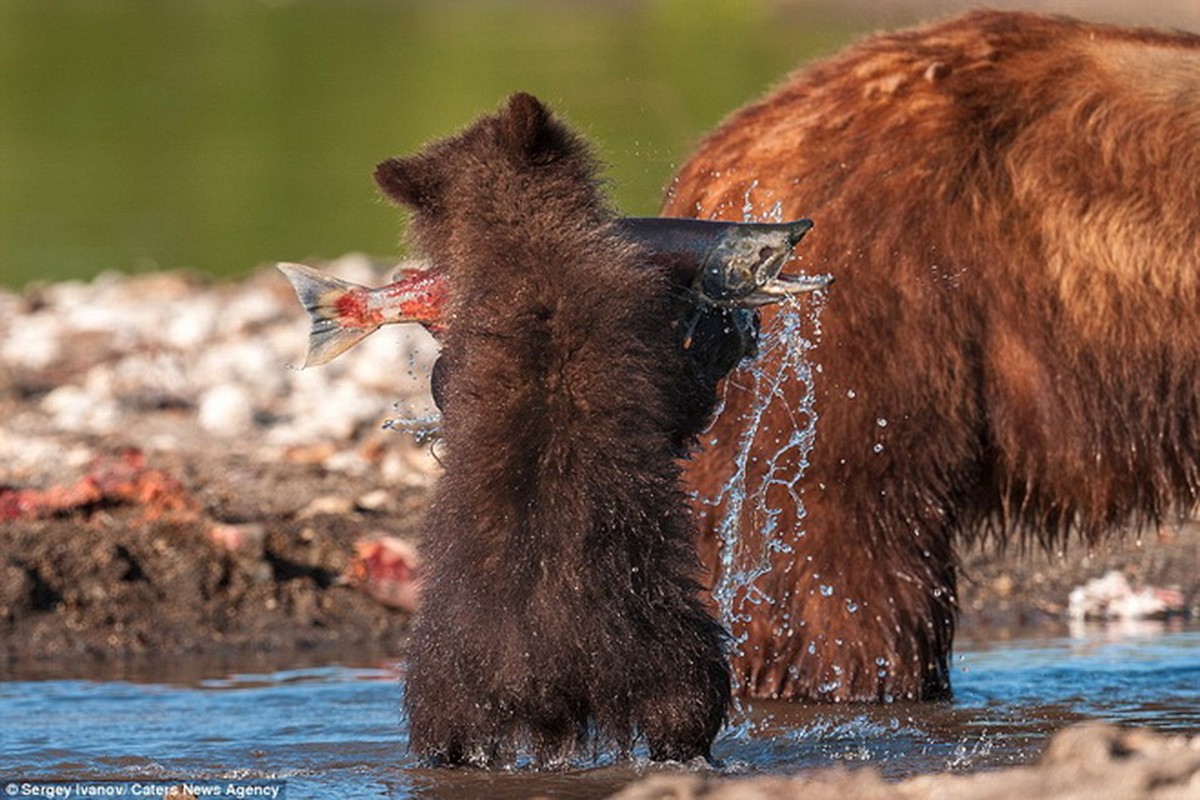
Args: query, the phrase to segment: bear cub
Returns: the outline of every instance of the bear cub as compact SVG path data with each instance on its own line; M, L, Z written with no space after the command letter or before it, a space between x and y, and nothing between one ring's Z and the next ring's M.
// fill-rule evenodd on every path
M427 763L492 767L525 763L559 768L607 744L626 754L643 738L654 760L705 758L727 712L730 691L725 632L701 602L695 536L676 458L681 427L694 439L698 418L687 410L700 387L672 326L672 289L667 274L648 266L649 254L621 233L597 179L598 165L586 145L531 95L515 94L504 109L410 157L386 160L374 174L384 193L411 210L412 243L446 274L450 291L442 343L447 369L441 388L445 473L432 496L421 543L429 567L410 647L406 697L411 749Z

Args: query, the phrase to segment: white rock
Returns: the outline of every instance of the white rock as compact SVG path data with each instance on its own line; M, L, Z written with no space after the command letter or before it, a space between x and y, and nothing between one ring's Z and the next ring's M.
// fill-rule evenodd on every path
M57 427L69 431L105 433L112 431L118 426L121 414L116 402L108 398L96 398L78 386L67 384L55 388L41 399L40 408L50 416Z
M1068 617L1073 620L1136 620L1158 618L1174 613L1181 613L1184 608L1184 597L1178 590L1147 586L1134 589L1124 574L1117 570L1113 570L1072 590L1068 598Z
M32 369L44 369L61 356L60 338L66 330L63 323L57 316L49 313L26 314L19 322L11 321L6 327L5 335L0 340L0 357L5 362Z
M183 349L196 348L214 339L220 311L216 298L212 296L203 296L185 304L173 304L173 313L163 333L162 340L171 346Z
M197 413L199 424L210 433L226 437L233 437L247 432L254 427L254 409L249 392L242 386L235 384L224 384L210 388L204 392L199 401Z

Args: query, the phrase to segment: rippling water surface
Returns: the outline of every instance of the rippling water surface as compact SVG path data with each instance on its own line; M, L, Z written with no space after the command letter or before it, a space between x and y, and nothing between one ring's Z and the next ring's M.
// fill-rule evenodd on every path
M609 764L558 774L422 770L409 760L400 709L403 664L386 663L373 666L333 665L271 671L229 671L196 678L197 665L173 665L139 672L139 680L9 677L0 687L0 778L12 780L284 778L290 797L527 797L536 793L559 798L601 797L657 767ZM737 774L789 773L810 767L871 764L893 778L929 771L990 769L1035 759L1049 734L1074 721L1093 719L1152 726L1165 731L1200 734L1200 629L1090 628L1063 635L962 646L954 659L955 702L935 705L896 704L882 707L794 706L778 703L752 703L743 724L727 731L714 749L726 773Z

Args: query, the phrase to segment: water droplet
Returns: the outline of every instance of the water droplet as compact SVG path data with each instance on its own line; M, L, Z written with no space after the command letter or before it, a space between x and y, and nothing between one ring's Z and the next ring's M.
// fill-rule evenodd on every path
M847 397L851 399L857 398L856 397L856 392L852 389L851 389L847 391Z
M877 418L876 423L878 427L883 428L888 425L888 420L885 418Z
M847 611L850 613L856 613L859 608L858 604L853 601L854 600L846 599Z
M873 447L873 451L877 454L882 452L884 449L884 445L881 443L876 443Z
M833 587L829 585L823 584L819 586L820 595L827 597L832 595L834 591Z
M816 651L815 642L810 641L807 647L807 652L811 655L815 655Z

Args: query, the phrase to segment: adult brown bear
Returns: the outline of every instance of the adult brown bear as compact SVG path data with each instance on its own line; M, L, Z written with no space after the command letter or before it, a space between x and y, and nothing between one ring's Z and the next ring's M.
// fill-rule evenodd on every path
M663 214L740 220L745 206L815 219L803 267L835 275L840 285L824 305L815 384L818 421L813 451L780 446L781 433L795 428L796 390L770 400L749 447L746 488L763 499L745 507L731 564L749 570L762 558L772 567L739 596L735 672L744 693L835 701L947 697L956 605L956 545L981 531L1058 543L1075 531L1089 540L1126 523L1151 523L1192 506L1200 495L1200 36L1118 28L1035 14L979 12L932 26L876 37L795 74L765 98L735 113L704 141L674 179ZM725 409L689 470L712 573L721 572L716 530L731 501L721 494L747 430L745 416L756 397L745 375L728 379ZM781 357L765 353L767 371Z

